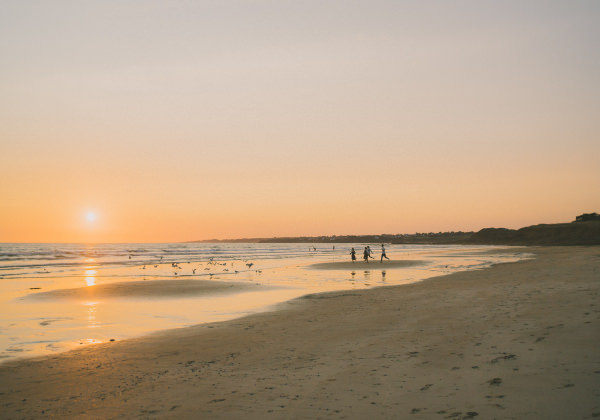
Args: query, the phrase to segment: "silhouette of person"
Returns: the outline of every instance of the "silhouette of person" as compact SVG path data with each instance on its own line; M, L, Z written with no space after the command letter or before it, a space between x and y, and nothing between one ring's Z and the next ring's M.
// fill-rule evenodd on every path
M369 256L369 252L368 247L365 247L364 250L363 255L364 261L368 263Z
M351 253L350 251L352 263L354 263L356 260L356 253L354 248L352 248Z
M367 253L369 258L373 258L374 260L374 257L372 255L372 251L370 247L371 246L367 246Z
M384 245L383 243L381 246L382 249L381 254L381 258L380 262L382 263L383 258L386 258L388 260L390 259L387 257Z

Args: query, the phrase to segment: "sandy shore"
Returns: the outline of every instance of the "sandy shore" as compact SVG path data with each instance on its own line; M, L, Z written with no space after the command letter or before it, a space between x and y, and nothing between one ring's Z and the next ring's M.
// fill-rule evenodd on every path
M537 419L584 419L600 416L600 247L530 248L538 256L535 260L499 265L487 270L458 273L408 285L367 290L313 295L287 303L275 312L258 314L228 322L176 330L143 338L88 347L60 355L0 364L0 417L4 419L53 417L106 418L213 418L278 419L282 418Z
M309 268L331 270L377 270L412 267L413 266L421 265L425 262L414 260L393 260L381 262L378 260L371 260L370 262L358 261L354 263L350 261L318 263L310 265Z
M105 298L171 298L191 296L227 293L256 290L264 290L268 287L255 284L246 283L203 280L151 280L148 281L117 282L70 289L61 289L45 292L33 293L23 298L29 300L58 299L70 299L85 300Z

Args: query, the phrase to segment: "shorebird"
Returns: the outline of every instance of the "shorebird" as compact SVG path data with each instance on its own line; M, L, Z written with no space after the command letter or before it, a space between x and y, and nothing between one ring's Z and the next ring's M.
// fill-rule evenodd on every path
M245 265L249 268L250 268L255 264L253 263L248 263Z

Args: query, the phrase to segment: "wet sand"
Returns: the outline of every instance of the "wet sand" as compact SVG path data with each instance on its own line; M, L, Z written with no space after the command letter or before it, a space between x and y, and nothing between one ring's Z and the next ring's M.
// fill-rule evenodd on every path
M55 356L0 364L0 418L82 417L87 418L330 418L491 419L542 419L589 418L600 416L600 247L528 248L538 257L533 260L498 265L489 269L459 273L407 285L355 291L310 295L282 305L276 312L262 313L231 321L169 331L142 338L92 346Z
M117 282L76 288L54 290L46 292L33 293L23 298L27 300L62 299L91 300L105 298L173 298L191 296L240 292L244 291L273 289L273 287L247 283L204 280L152 280L146 281Z
M385 260L381 262L378 260L370 260L370 262L358 261L354 263L350 261L319 263L310 265L309 268L317 269L332 270L377 270L386 269L403 268L416 266L426 264L424 261L410 260Z

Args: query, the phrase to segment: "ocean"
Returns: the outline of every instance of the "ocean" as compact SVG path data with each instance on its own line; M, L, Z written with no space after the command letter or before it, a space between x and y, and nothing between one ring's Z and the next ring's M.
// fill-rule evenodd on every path
M221 321L275 308L278 304L310 293L405 284L452 272L487 268L494 264L530 258L530 254L504 247L470 246L386 245L387 255L393 261L415 261L414 265L395 268L386 260L379 262L380 244L370 244L376 258L368 264L361 261L362 251L367 244L260 244L253 243L83 244L14 244L0 243L0 362L18 358L52 354L87 345L131 338L167 329ZM310 268L311 264L349 262L351 247L356 248L358 261L349 268L322 270ZM232 285L224 292L214 293L209 290L194 288L200 280L209 287L226 282ZM95 293L110 288L110 293Z

